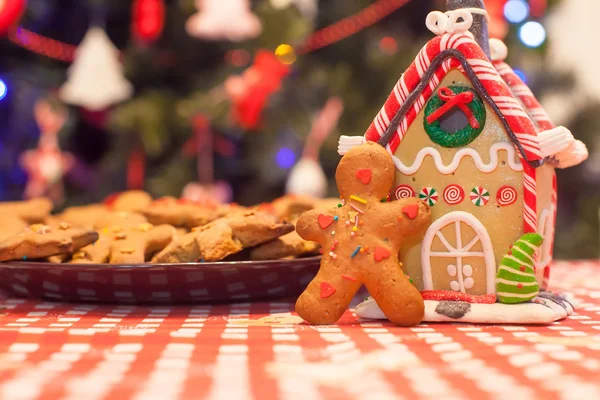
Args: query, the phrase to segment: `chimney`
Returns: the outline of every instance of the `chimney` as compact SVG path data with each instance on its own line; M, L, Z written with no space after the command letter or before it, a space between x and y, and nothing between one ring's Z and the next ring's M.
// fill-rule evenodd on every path
M491 59L487 21L485 15L477 13L472 13L473 19L473 23L469 31L474 35L474 39L479 45L487 56L487 57ZM465 8L478 8L486 11L484 0L447 0L447 11Z

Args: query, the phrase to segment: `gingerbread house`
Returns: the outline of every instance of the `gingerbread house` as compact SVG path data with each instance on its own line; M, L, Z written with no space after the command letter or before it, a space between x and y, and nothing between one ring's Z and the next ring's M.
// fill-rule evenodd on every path
M363 138L341 137L339 151L342 155L349 147L366 140L377 142L386 147L392 156L396 167L396 188L391 194L393 198L418 196L431 206L432 223L419 243L402 250L399 256L405 271L424 294L435 295L436 299L455 299L478 302L496 302L496 273L500 261L513 243L526 233L538 232L544 237L544 243L536 257L536 278L543 288L547 282L552 253L556 207L556 169L573 166L587 159L587 148L564 127L555 127L529 89L504 61L507 51L504 44L496 40L489 41L485 27L485 9L467 8L444 13L434 12L427 17L427 26L437 36L425 45L395 86Z

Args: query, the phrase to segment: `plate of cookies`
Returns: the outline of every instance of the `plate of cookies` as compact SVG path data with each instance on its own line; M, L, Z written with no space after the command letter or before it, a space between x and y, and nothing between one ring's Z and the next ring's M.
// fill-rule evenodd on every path
M130 191L111 196L102 203L68 208L60 213L52 214L52 203L46 198L0 203L0 289L15 295L61 301L149 304L246 301L250 300L297 297L318 271L321 251L319 244L303 240L295 231L295 222L300 214L311 209L326 209L338 206L339 199L317 199L306 196L284 196L271 202L249 207L232 204L218 204L210 202L197 202L169 197L156 199L142 191Z

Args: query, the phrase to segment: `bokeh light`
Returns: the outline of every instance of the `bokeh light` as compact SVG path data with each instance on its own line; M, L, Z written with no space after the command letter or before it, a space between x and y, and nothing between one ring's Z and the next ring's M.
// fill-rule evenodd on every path
M281 44L276 48L275 53L276 56L280 62L287 65L291 64L295 62L297 57L293 47L287 44Z
M388 55L392 55L396 53L398 49L398 45L396 40L392 37L391 36L387 36L382 38L379 42L379 46L381 51L386 54Z
M529 21L522 26L519 31L519 37L522 42L528 47L534 48L538 47L542 45L546 39L546 31L542 24L538 22L533 21Z
M283 147L277 152L276 157L276 162L279 167L285 169L289 169L295 164L296 160L296 156L295 152L291 149L286 147Z
M514 73L525 83L527 83L527 79L528 81L526 74L522 71L518 69L514 69Z
M529 15L530 10L528 4L523 0L509 0L504 7L504 15L507 20L512 23L519 23L525 20Z
M0 78L0 100L4 99L6 96L8 92L8 89L6 83L2 80Z

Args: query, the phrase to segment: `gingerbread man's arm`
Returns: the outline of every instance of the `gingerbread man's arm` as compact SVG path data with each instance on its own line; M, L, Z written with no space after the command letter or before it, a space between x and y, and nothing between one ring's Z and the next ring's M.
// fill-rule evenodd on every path
M429 206L422 201L416 198L405 198L395 201L381 204L381 207L385 210L382 214L386 216L387 219L384 224L384 227L399 230L404 238L420 239L420 236L430 224L431 220L431 214Z
M302 214L298 220L296 224L296 230L299 235L304 239L310 241L318 242L322 242L323 236L323 231L320 226L318 220L319 216L322 212L315 210L311 210Z

